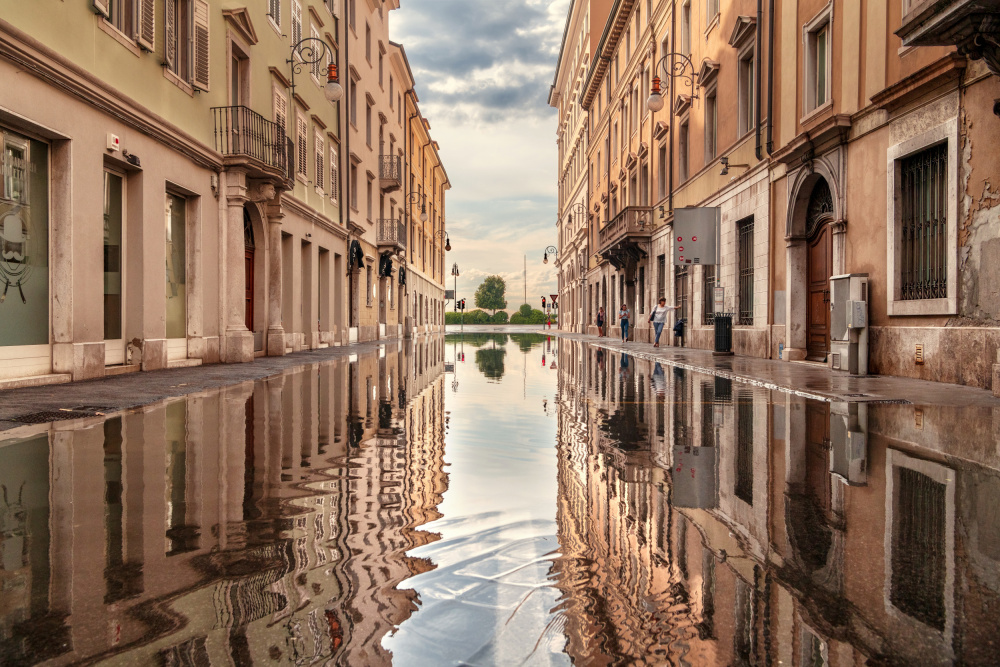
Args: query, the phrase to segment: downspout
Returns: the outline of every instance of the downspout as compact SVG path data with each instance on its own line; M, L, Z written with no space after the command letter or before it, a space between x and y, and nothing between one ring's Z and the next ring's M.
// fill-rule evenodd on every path
M756 140L755 149L755 156L758 161L762 159L761 130L761 60L762 52L761 48L762 30L762 6L763 0L757 0L757 14L755 44L755 88L754 92L755 98L755 136Z
M767 55L768 61L767 110L766 150L769 155L773 153L773 139L772 135L773 121L773 87L774 61L773 57L774 39L774 0L769 0L768 21L768 51ZM758 53L758 62L760 57Z
M341 161L349 169L340 171L342 175L339 185L341 192L340 206L341 222L348 231L348 247L350 243L350 210L351 202L346 200L349 193L350 167L350 125L349 110L350 100L353 90L353 82L350 75L349 54L349 43L348 34L350 3L344 3L344 37L343 41L344 49L344 66L342 70L346 76L345 81L348 85L346 98L341 105L341 116L340 123L343 128L344 149ZM350 327L350 312L347 320ZM350 256L348 252L348 262L350 262ZM348 266L348 274L352 268ZM346 179L342 176L346 175Z
M668 146L669 144L668 197L668 209L671 215L673 214L673 189L674 173L673 169L675 132L674 123L675 118L671 108L673 106L674 80L671 76L669 88L671 96L668 100L668 114L670 121ZM676 0L672 3L671 14L670 45L671 53L675 52L676 7Z

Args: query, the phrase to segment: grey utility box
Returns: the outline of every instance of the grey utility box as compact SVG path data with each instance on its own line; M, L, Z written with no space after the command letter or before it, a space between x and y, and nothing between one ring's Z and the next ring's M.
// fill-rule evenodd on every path
M832 402L831 407L830 436L830 469L833 474L839 477L846 483L853 486L863 486L867 484L868 453L867 440L867 405L863 403Z
M830 304L831 312L830 325L831 351L829 362L831 369L846 371L855 375L868 375L868 313L867 306L869 291L869 274L846 274L830 277Z

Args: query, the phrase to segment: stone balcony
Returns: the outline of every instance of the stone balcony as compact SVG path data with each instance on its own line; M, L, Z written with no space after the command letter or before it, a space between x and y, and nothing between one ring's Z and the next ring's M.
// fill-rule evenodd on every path
M379 182L381 190L386 193L396 191L400 189L402 184L402 160L401 156L395 155L381 155L379 161Z
M405 250L406 246L406 229L404 224L400 220L394 219L379 219L377 225L377 231L376 244L380 250L386 250L394 252Z
M635 263L647 254L646 250L652 233L652 207L629 206L624 209L599 231L598 251L602 258L620 270L630 263Z

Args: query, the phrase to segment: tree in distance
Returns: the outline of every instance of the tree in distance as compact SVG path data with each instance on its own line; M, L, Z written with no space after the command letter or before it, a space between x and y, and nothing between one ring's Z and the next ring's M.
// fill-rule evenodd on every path
M507 305L505 298L506 283L502 277L498 275L491 275L486 278L476 291L475 296L475 304L477 308L491 310L494 316L497 310L505 309Z

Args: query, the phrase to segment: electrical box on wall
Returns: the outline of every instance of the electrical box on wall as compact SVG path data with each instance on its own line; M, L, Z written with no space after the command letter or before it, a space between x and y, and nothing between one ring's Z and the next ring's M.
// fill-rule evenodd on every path
M714 265L718 264L718 240L721 218L720 209L716 207L688 207L675 209L673 227L673 256L675 265L684 265L701 264Z
M830 353L828 360L831 369L847 371L856 375L866 375L868 371L868 334L867 301L869 282L868 274L846 274L831 277L829 282L830 306Z
M107 150L117 152L120 148L120 140L118 136L112 133L107 133Z

